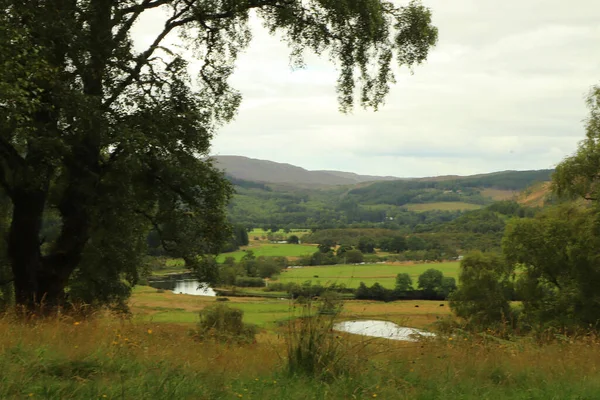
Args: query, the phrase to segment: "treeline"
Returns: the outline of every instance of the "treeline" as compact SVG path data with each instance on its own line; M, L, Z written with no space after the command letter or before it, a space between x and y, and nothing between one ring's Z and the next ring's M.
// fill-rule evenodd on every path
M398 300L446 300L450 294L454 292L457 288L455 279L451 277L445 277L441 271L434 269L428 269L418 277L418 289L414 289L412 279L408 273L402 273L397 275L395 289L388 289L376 282L369 288L361 281L355 292L355 298L361 300L393 301Z

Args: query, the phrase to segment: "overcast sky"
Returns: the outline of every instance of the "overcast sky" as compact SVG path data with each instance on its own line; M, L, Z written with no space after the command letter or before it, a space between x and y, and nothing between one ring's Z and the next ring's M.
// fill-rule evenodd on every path
M462 175L511 169L518 170L552 168L564 157L573 152L584 135L583 121L587 114L584 99L590 87L600 82L600 0L423 0L432 9L434 22L439 29L439 42L426 63L416 68L413 75L402 69L385 105L379 112L356 110L351 116L338 113L335 90L336 70L326 62L309 56L307 69L292 71L289 65L288 50L279 38L269 36L256 22L253 43L239 59L232 85L242 92L244 99L236 120L224 128L213 142L213 155L238 155L293 164L309 169L331 169L367 174L411 177L456 174Z

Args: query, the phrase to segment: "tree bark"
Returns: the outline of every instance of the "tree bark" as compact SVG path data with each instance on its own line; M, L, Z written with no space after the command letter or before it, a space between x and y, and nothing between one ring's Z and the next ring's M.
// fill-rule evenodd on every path
M46 198L46 193L42 190L32 190L16 189L13 193L13 214L8 239L8 253L14 278L15 298L17 304L30 308L40 301L40 283L38 278L41 267L42 259L40 249L39 233L41 229L43 214Z

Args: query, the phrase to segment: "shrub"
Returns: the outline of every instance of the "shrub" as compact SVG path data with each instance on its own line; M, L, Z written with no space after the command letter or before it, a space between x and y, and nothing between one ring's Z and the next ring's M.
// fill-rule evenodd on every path
M262 278L254 277L242 277L240 276L235 278L235 286L244 287L263 287L265 286L265 282Z
M243 311L235 308L230 308L227 304L217 303L206 308L200 312L200 320L196 334L197 338L201 340L211 339L222 342L251 343L255 341L256 330L255 326L243 323Z

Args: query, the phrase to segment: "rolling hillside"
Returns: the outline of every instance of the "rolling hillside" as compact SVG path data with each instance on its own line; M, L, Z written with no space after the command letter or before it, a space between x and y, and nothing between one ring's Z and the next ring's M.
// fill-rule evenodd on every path
M498 200L519 200L520 193L533 185L542 185L550 179L551 170L529 171L507 171L463 177L452 176L355 183L346 183L350 179L368 179L364 176L333 171L308 171L295 166L234 157L243 161L236 168L247 168L235 178L235 169L226 170L237 192L229 208L230 219L235 222L255 227L273 226L295 228L318 227L331 227L366 223L370 226L385 226L395 229L410 229L453 220L466 212L484 208ZM256 176L263 171L265 175L262 182L245 180L239 176ZM523 205L538 206L538 201ZM277 180L282 182L269 183L266 179ZM320 184L307 184L312 179ZM337 181L337 184L323 184L327 182ZM252 165L258 166L254 171Z
M336 171L310 171L294 165L264 160L260 160L239 156L215 156L211 157L216 161L218 166L225 171L225 173L235 178L250 181L269 183L325 186L338 185L351 185L363 182L400 179L395 177L384 177L354 174L356 173Z

